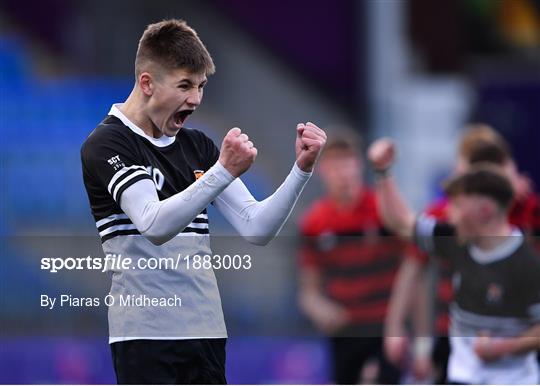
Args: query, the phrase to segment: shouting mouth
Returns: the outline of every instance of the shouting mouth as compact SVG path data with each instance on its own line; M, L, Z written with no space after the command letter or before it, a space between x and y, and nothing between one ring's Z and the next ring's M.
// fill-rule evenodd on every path
M194 110L181 110L183 111L176 112L173 117L175 125L179 128L181 128L187 118Z

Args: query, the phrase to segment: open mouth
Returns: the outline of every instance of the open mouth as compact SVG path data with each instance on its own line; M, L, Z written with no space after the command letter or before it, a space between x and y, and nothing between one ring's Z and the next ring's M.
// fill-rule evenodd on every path
M174 121L178 126L182 126L185 121L190 114L193 113L194 110L181 110L183 111L176 112L174 115Z

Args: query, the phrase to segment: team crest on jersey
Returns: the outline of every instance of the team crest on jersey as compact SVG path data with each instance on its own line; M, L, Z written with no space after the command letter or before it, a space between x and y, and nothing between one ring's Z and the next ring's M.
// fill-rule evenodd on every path
M501 302L504 292L503 287L495 283L491 283L487 288L486 297L487 302L492 304L496 304Z
M195 170L193 171L196 179L197 180L204 175L205 172L202 170Z

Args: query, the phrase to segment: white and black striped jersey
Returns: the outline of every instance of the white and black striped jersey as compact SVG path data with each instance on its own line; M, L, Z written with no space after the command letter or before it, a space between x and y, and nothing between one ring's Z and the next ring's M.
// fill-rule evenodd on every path
M133 266L127 269L110 268L112 282L110 292L115 301L113 306L109 306L109 342L137 339L167 339L222 338L227 336L219 292L214 272L210 269L186 270L183 265L158 269L139 269L138 262L154 258L171 258L176 260L178 256L211 255L208 218L205 208L176 236L161 245L154 245L139 232L131 220L121 209L122 193L129 187L145 179L153 180L160 201L185 190L201 175L215 164L219 157L219 150L211 140L199 130L182 128L175 137L163 136L157 139L148 136L134 124L114 105L108 115L89 136L82 146L81 153L84 182L105 254L131 259ZM141 296L152 298L169 298L176 296L182 299L182 307L156 307L152 306L134 307L122 305L122 300Z
M210 168L219 159L219 151L211 139L198 130L185 128L179 131L176 137L163 137L156 139L147 136L130 122L122 122L118 109L114 105L112 112L119 116L108 115L90 135L84 143L81 152L84 182L97 228L103 242L116 236L139 234L132 222L120 209L121 193L137 181L144 179L153 179L160 201L184 190L196 180L197 176ZM189 233L208 234L208 218L205 210L182 232Z
M454 382L484 384L503 383L536 384L540 378L534 352L518 356L506 357L492 363L485 363L476 356L473 347L478 336L487 335L493 337L512 337L521 335L533 326L540 323L540 258L524 240L523 234L516 228L497 248L488 252L481 250L475 246L458 243L455 234L455 230L450 224L438 223L433 217L425 216L418 219L416 229L417 243L432 254L449 260L453 270L453 283L454 300L450 308L450 337L452 350L448 369L449 379Z

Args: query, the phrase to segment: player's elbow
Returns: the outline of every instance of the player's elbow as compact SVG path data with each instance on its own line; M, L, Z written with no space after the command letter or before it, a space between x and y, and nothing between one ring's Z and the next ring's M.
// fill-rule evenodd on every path
M259 222L247 221L240 226L236 226L236 229L241 236L248 242L251 244L259 246L266 246L269 242L273 240L279 232L280 228L268 226Z
M414 216L410 216L399 216L389 217L383 218L383 222L386 227L397 236L408 239L412 237L414 232L414 225L415 221Z
M156 236L154 236L144 235L146 239L150 241L153 245L158 246L160 246L170 240L162 237Z
M251 244L259 246L265 246L271 241L272 241L275 236L273 235L263 235L261 236L244 236L244 240L245 239Z
M410 213L405 216L404 215L402 220L401 220L399 228L397 230L398 235L404 238L405 238L409 239L413 237L414 233L415 222L415 218L414 214Z
M155 232L151 230L147 230L147 231L141 233L144 237L154 245L156 246L160 246L172 239L172 236L158 232Z

